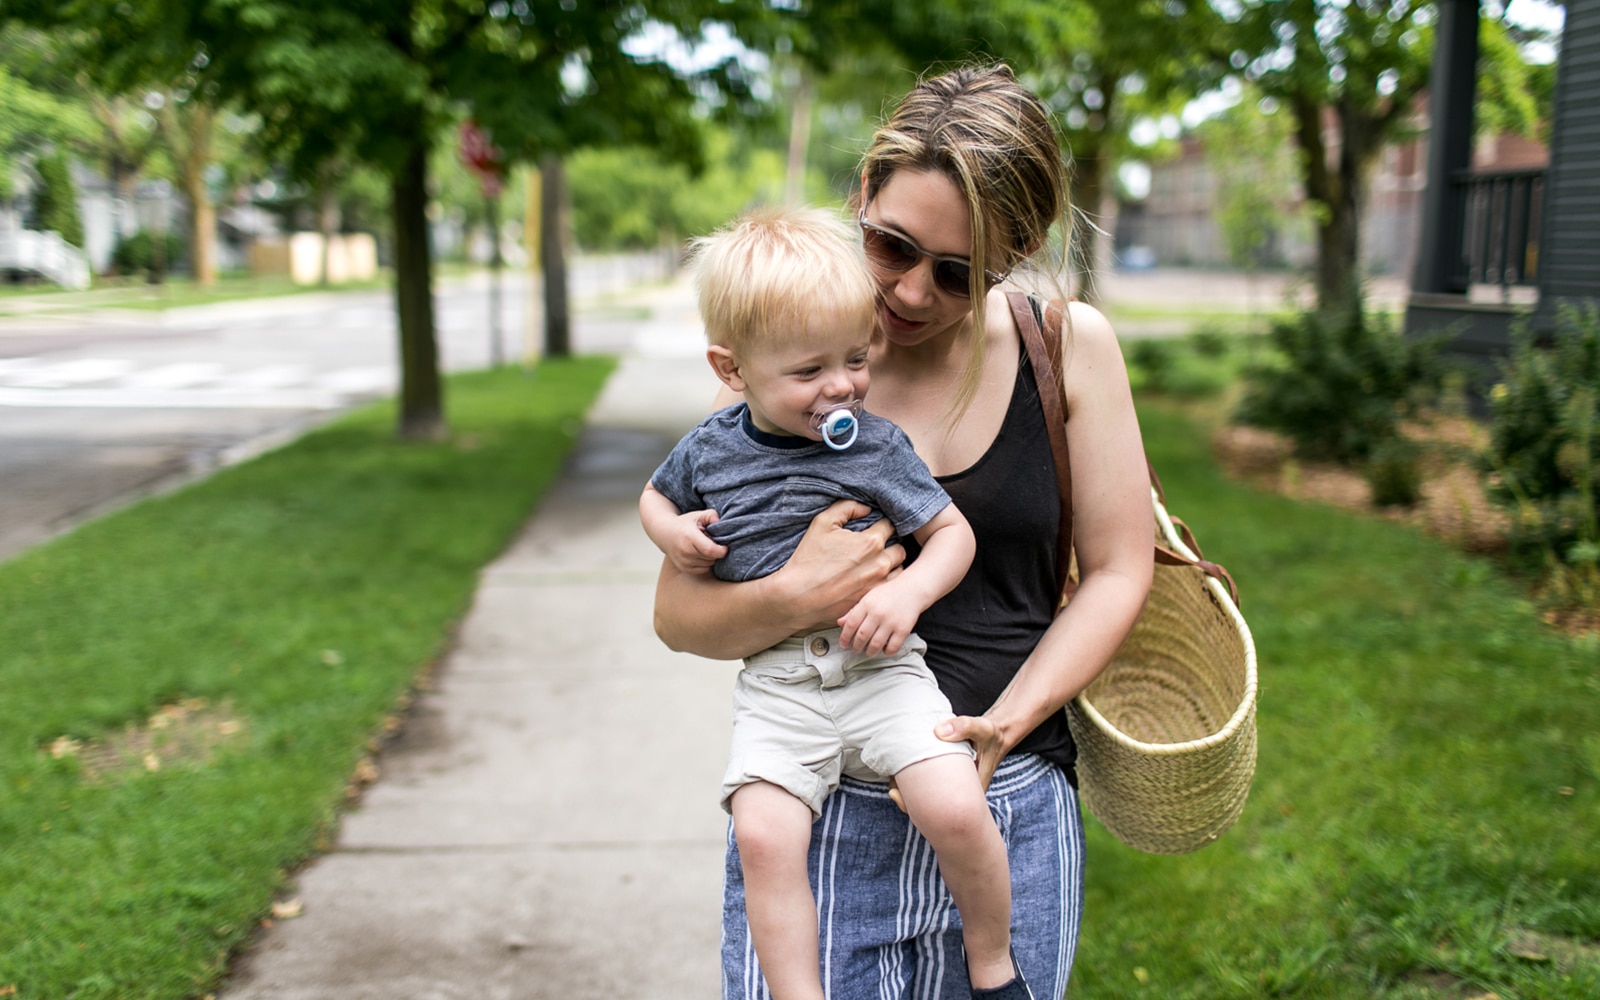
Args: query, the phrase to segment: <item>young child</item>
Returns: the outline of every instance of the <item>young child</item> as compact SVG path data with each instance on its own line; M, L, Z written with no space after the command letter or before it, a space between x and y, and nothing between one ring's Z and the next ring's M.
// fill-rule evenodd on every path
M1005 847L988 809L969 744L940 741L933 728L954 714L921 657L927 646L912 632L919 615L964 577L976 549L971 529L898 427L859 408L870 386L867 362L874 326L874 286L855 232L820 210L760 210L696 244L695 270L710 363L721 381L744 401L717 411L686 435L652 477L639 502L646 533L679 570L736 581L766 576L786 563L815 515L839 499L852 498L874 508L858 529L886 516L899 536L915 536L921 551L899 575L868 592L833 628L797 635L745 660L735 691L733 741L723 789L743 867L750 934L774 1000L822 1000L816 910L806 867L811 828L842 771L894 778L904 808L936 853L941 873L960 912L973 997L1031 998L1010 951L1010 886ZM819 428L840 407L849 407L858 425L829 444Z

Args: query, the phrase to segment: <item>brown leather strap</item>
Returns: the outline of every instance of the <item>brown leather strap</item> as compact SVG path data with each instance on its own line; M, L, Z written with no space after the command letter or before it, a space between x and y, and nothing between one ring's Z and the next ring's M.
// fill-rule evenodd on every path
M1026 293L1008 292L1007 297L1029 358L1048 431L1053 461L1057 472L1060 510L1059 516L1057 578L1060 592L1069 597L1076 585L1069 575L1073 543L1073 515L1071 471L1066 433L1066 403L1060 368L1061 345L1059 309L1046 316L1046 321L1055 320L1052 326L1053 338L1047 338L1041 328L1033 302Z
M1056 302L1043 307L1044 324L1042 329L1034 300L1026 293L1008 292L1007 297L1032 366L1049 435L1053 460L1057 470L1060 499L1060 526L1058 532L1058 577L1064 597L1070 597L1077 584L1069 576L1073 538L1072 478L1066 431L1067 407L1062 358L1062 310ZM1240 605L1237 586L1225 568L1204 558L1191 530L1180 519L1170 518L1195 558L1190 558L1153 541L1154 561L1166 565L1189 565L1197 567L1226 585L1236 607ZM1165 504L1164 490L1154 469L1147 459L1148 476L1158 499ZM1047 384L1053 386L1055 391L1046 391Z

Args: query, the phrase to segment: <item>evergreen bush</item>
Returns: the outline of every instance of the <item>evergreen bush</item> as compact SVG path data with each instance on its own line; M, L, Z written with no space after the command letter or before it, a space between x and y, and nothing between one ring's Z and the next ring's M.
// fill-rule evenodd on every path
M1422 449L1416 443L1404 437L1396 436L1377 445L1367 461L1365 475L1372 494L1372 502L1379 507L1413 507L1421 500L1423 479L1421 469Z
M113 250L112 263L117 274L132 275L146 275L152 273L156 264L154 257L155 239L149 231L139 231L124 237ZM186 246L182 236L174 232L168 232L165 237L166 257L162 273L171 273L182 268L186 252Z
M40 182L34 196L33 213L36 229L57 232L66 243L82 248L85 242L83 226L78 207L76 186L72 178L69 161L64 151L58 150L40 157L34 165Z
M1491 496L1514 511L1518 545L1548 552L1567 565L1594 575L1600 550L1600 509L1597 505L1597 467L1600 463L1600 306L1591 300L1583 305L1563 304L1557 308L1555 327L1548 339L1541 339L1525 321L1515 330L1513 351L1502 367L1503 380L1490 391L1491 439L1486 458L1492 482Z
M1311 311L1296 318L1274 322L1268 336L1271 352L1245 367L1243 396L1235 415L1240 422L1284 433L1302 458L1361 464L1381 445L1399 436L1399 423L1438 391L1444 374L1439 356L1440 338L1407 340L1386 315L1354 314L1333 319Z

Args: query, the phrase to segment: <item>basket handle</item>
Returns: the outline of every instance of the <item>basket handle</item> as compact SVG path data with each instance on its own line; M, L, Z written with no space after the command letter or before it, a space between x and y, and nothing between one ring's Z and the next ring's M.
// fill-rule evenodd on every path
M1078 584L1069 575L1073 538L1072 478L1066 432L1067 406L1063 369L1061 365L1063 310L1059 302L1043 303L1034 296L1021 292L1007 292L1007 298L1028 354L1048 431L1053 459L1057 471L1060 506L1057 576L1063 596L1069 599ZM1204 559L1191 529L1179 519L1169 515L1187 547L1196 555L1192 558L1158 543L1153 544L1155 561L1162 564L1195 566L1226 586L1235 606L1239 606L1238 589L1230 574L1220 565ZM1164 491L1157 474L1147 458L1146 464L1155 502L1164 504ZM1047 384L1055 386L1054 393L1043 390Z

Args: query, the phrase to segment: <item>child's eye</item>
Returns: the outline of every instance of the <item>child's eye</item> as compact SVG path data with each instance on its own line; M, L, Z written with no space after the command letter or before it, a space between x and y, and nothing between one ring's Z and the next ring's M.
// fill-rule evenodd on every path
M794 371L792 374L800 378L812 378L820 373L820 367L809 367Z
M863 367L867 364L868 358L866 354L861 355L850 359L848 363L850 367L859 369Z

